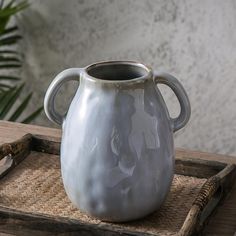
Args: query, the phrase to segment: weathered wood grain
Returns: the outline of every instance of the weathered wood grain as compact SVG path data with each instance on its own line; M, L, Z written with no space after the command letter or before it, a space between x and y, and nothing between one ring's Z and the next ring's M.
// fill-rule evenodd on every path
M4 176L22 161L30 152L32 148L32 135L30 134L26 134L21 138L13 142L9 143L2 144L0 147L0 157L1 165L0 174L0 178ZM3 164L3 160L4 158L6 162ZM6 168L4 164L8 166Z
M124 230L120 227L110 227L106 225L100 224L89 224L75 220L69 220L60 217L54 218L49 217L44 215L36 214L34 215L5 208L1 213L0 232L15 234L20 235L39 236L43 235L47 236L56 235L75 235L88 236L92 235L97 236L103 235L104 236L118 236L122 235L127 236L152 236L152 234L133 232L126 230Z
M59 155L60 151L60 138L51 137L47 136L39 135L33 135L32 144L32 150L39 152L47 153L57 155Z

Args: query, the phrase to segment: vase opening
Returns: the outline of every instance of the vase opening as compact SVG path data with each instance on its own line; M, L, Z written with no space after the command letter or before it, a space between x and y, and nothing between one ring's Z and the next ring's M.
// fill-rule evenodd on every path
M147 78L151 70L142 64L134 62L132 62L126 61L128 62L120 61L113 61L111 62L103 62L94 64L86 68L86 71L88 75L94 79L109 81L125 81L132 80L143 79Z

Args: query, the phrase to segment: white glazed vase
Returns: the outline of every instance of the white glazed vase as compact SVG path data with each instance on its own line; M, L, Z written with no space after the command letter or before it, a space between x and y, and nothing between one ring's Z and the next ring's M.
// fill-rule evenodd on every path
M190 104L185 91L177 79L166 73L154 73L151 69L140 63L125 61L111 61L98 63L82 68L71 68L62 72L53 80L46 93L44 105L48 118L62 126L63 131L61 147L61 165L62 177L66 193L73 204L81 210L92 216L106 221L119 222L133 220L145 216L158 209L163 202L170 188L174 172L174 155L173 132L181 128L188 122L190 115ZM54 108L54 100L58 90L65 81L78 80L80 84L66 116L60 115ZM174 119L170 118L167 108L161 94L156 85L158 83L166 84L174 91L180 103L181 111L179 116Z

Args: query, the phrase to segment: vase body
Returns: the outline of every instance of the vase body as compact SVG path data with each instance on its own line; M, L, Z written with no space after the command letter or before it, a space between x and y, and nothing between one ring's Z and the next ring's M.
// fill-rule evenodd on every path
M170 117L164 101L156 85L151 72L145 79L139 81L130 79L127 83L121 78L117 83L115 79L108 83L98 79L93 81L87 73L81 72L80 77L80 85L73 99L62 125L61 160L61 170L64 187L67 194L72 203L81 210L92 216L106 221L119 222L133 220L147 215L160 207L169 191L173 177L174 169L173 121Z

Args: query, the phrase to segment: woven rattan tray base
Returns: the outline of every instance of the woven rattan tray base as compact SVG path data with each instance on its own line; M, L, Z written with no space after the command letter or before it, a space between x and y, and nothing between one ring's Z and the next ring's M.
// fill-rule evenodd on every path
M52 216L58 216L78 219L84 222L98 224L101 222L90 217L89 217L73 207L65 194L61 178L59 160L58 156L34 152L30 155L22 162L10 173L0 181L0 205L25 212L46 214ZM161 233L167 235L171 235L179 231L199 191L206 179L191 177L180 175L175 175L170 194L162 208L158 211L142 220L131 223L126 223L125 226L126 227L133 231L133 230L147 233Z
M29 153L30 149L34 150L54 153L58 152L59 143L51 140L48 141L41 137L34 137L29 135L13 144L7 145L0 147L0 157L6 156L2 161L2 166L6 165L10 166L11 171L3 171L0 181L0 211L10 212L14 215L26 214L40 217L44 216L50 219L54 219L74 225L81 225L85 224L88 229L96 235L101 233L95 234L96 227L104 230L109 229L109 233L113 232L122 233L126 235L133 235L137 234L144 235L152 234L157 235L190 235L195 231L199 229L203 224L216 205L206 208L211 198L220 200L223 195L221 190L225 185L225 180L235 172L235 167L222 165L215 163L208 163L196 162L195 164L190 160L178 160L176 163L176 171L169 195L166 200L161 209L141 220L120 224L114 224L102 222L87 215L81 212L73 206L65 194L61 178L60 167L60 161L58 155L33 151ZM14 169L12 168L22 157L26 158L18 164ZM217 174L215 176L208 179L212 174ZM218 174L219 170L223 170ZM94 227L89 228L90 225Z

